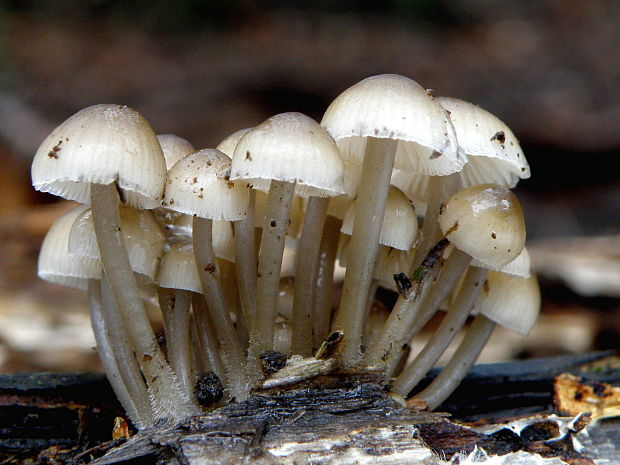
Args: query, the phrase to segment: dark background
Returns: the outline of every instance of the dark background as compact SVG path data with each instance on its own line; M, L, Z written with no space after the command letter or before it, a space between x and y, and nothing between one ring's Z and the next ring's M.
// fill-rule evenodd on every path
M620 181L616 166L620 147L620 3L616 0L470 0L308 1L178 0L4 1L0 1L0 177L4 201L0 208L0 329L0 357L0 366L7 370L88 368L96 361L90 345L82 294L43 283L35 278L35 258L42 236L52 220L68 207L49 196L32 192L29 181L29 165L36 147L53 127L83 107L98 103L125 103L141 112L158 133L173 133L189 139L197 148L212 147L236 129L255 125L271 115L285 111L301 111L318 120L332 99L355 82L374 74L397 73L414 79L437 95L458 97L478 104L503 119L516 132L531 166L532 178L521 182L515 190L526 210L530 248L543 285L544 305L540 328L550 327L560 342L535 342L539 329L508 352L495 352L496 358L618 347L616 326L620 276L615 260L620 250L620 218L618 206ZM588 279L607 283L593 290L574 274L576 268L589 272ZM557 264L551 260L545 253L564 253ZM569 257L586 255L590 261L571 262ZM593 236L605 236L605 243L595 241ZM75 355L76 346L88 355Z

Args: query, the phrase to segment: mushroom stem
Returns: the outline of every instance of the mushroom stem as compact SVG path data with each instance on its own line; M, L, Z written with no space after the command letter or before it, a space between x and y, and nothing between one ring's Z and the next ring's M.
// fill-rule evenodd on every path
M193 317L195 325L190 331L195 334L195 339L201 348L202 374L211 371L215 372L223 383L227 382L226 374L222 362L216 336L216 332L210 317L204 297L200 294L196 293L192 293L192 299Z
M184 391L192 403L194 402L194 386L196 378L192 364L189 342L189 329L191 296L191 292L186 290L176 289L174 292L174 302L166 306L167 308L162 307L162 312L169 315L165 319L165 328L168 358L172 368L176 375Z
M456 350L454 355L431 384L421 392L414 397L425 401L429 409L434 409L447 399L460 383L476 360L487 342L497 324L482 314L478 314L473 321L468 329L464 338Z
M400 375L393 384L393 391L404 396L408 394L427 373L445 350L464 324L483 286L488 270L472 266L467 271L457 296L439 327L433 334L425 346L415 359Z
M100 282L93 279L88 281L88 304L92 329L94 333L98 354L105 371L107 378L124 410L136 428L143 429L154 425L153 414L147 389L145 385L134 357L130 350L124 355L119 352L118 346L120 338L124 341L125 347L129 348L126 337L111 330L111 326L106 319L106 313L103 309ZM121 370L121 365L126 371L129 364L129 371L122 375Z
M240 301L245 323L248 331L251 331L251 324L256 311L256 253L254 220L255 212L255 201L256 191L250 188L247 215L243 220L233 221L235 249L235 261Z
M375 301L376 294L379 287L379 281L376 279L372 279L365 305L364 314L364 328L366 328L366 324L373 305Z
M446 176L430 176L428 181L427 192L427 205L426 212L420 233L420 240L416 247L415 257L412 263L412 271L418 267L426 256L435 242L439 240L442 236L441 230L439 226L438 219L441 205L444 200L460 188L460 182L458 177L458 173Z
M338 240L342 221L332 216L327 216L326 218L319 251L319 257L318 268L315 283L315 297L313 305L313 334L314 338L313 343L314 347L320 347L321 343L328 337L331 320L332 309L334 266L337 254Z
M240 299L237 276L236 264L223 259L218 259L218 265L221 275L221 281L226 301L231 308L231 312L235 318L234 325L243 350L247 350L249 339L247 324Z
M259 355L273 348L274 328L277 311L277 303L283 254L295 184L286 182L272 180L269 191L264 222L258 265L256 304L256 311L252 325L252 331L250 339L249 358L250 366L257 364Z
M442 240L436 244L422 264L411 276L415 288L405 296L399 296L395 306L377 337L371 343L364 357L364 365L378 367L389 373L393 367L397 366L402 350L403 345L409 342L407 335L407 328L415 321L423 306L426 297L429 293L435 278L441 267L442 261L441 257L448 244L448 240Z
M411 341L435 314L441 305L455 288L458 281L465 271L471 261L471 257L467 254L455 248L450 255L445 261L440 274L431 286L429 292L416 309L408 314L406 321L400 322L404 325L396 328L401 332L400 340L402 343ZM388 359L385 370L387 376L393 376L396 372L399 365L399 358L403 355L402 351L401 354L391 359ZM395 306L399 306L401 301L405 302L401 295Z
M234 327L218 274L212 239L212 228L213 220L195 216L193 220L193 246L198 273L209 313L214 326L221 350L222 359L225 368L231 395L239 400L244 399L248 395L249 388L244 369L240 369L245 365L245 359L240 342Z
M94 228L103 268L120 315L152 396L156 418L175 423L183 420L196 413L190 405L164 356L158 344L149 319L139 293L121 233L118 194L115 183L105 185L91 184L90 191L92 213Z
M315 293L315 283L317 278L321 237L324 227L329 199L318 197L309 197L301 236L297 245L297 252L295 258L295 284L292 323L293 321L292 353L307 356L311 354L313 347L313 324L312 320L313 314L313 300Z
M379 248L379 240L397 145L397 141L390 139L380 139L371 137L367 139L360 186L354 206L354 220L349 251L349 258L344 280L341 301L334 323L334 329L344 331L344 345L341 355L341 362L346 366L351 366L359 362L365 305Z

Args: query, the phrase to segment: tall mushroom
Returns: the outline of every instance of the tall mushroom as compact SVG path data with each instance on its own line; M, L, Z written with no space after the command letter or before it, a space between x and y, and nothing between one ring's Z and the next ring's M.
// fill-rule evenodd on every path
M455 247L450 254L452 258L464 256L466 261L474 258L489 267L500 267L515 259L524 248L526 232L522 208L516 196L509 190L500 186L488 184L473 186L458 192L446 200L441 209L439 223L442 231ZM460 328L469 314L485 280L488 270L481 267L471 266L467 271L457 297L439 328L416 358L399 376L393 385L394 391L405 395L423 377L448 344L455 330Z
M278 290L285 240L288 228L290 209L294 193L316 198L317 214L312 221L323 221L327 203L322 199L342 193L343 173L343 161L331 137L312 119L300 113L285 113L274 116L247 132L236 146L233 158L231 179L243 180L264 191L269 191L258 264L256 311L251 328L252 332L249 351L250 363L254 364L260 354L272 349ZM315 252L303 254L303 260L318 261L318 245ZM308 234L307 242L319 242L322 227L317 234ZM316 272L309 275L312 283ZM308 219L303 226L310 225Z
M402 76L392 75L380 75L365 79L345 91L336 98L325 112L321 123L334 138L345 157L363 164L362 175L357 196L356 209L351 241L351 260L346 271L340 306L333 327L344 332L344 347L340 357L345 365L353 365L360 360L360 352L365 302L372 279L372 268L376 260L382 219L393 167L400 168L425 174L444 175L458 171L465 162L458 154L453 128L446 113L418 83Z
M91 205L94 225L104 271L118 309L155 402L156 417L174 424L195 413L184 397L182 391L159 346L143 304L141 300L122 237L118 204L120 199L137 208L155 208L159 205L163 191L165 175L165 163L162 151L155 134L146 120L136 111L126 106L102 104L86 108L73 115L59 126L43 141L34 157L31 173L34 187L39 190Z
M488 275L485 287L475 305L478 314L467 330L465 336L453 356L433 382L415 397L425 402L429 409L433 409L443 402L456 388L473 364L491 335L497 324L525 335L529 332L536 320L540 309L540 290L535 276L523 277L516 276L492 270Z
M180 160L169 170L163 204L167 207L181 213L193 215L193 246L198 274L211 318L217 333L230 390L232 396L238 399L244 399L249 391L248 381L244 371L245 359L239 339L234 327L218 274L213 246L213 220L235 221L245 217L248 198L246 186L230 182L230 158L216 149L204 149L187 156ZM202 317L199 313L196 318Z

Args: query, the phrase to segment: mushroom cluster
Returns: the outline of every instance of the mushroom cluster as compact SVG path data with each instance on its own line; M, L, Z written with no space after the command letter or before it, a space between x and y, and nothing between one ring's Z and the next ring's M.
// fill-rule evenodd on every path
M327 340L340 343L331 356L339 367L383 373L395 393L408 397L461 329L466 333L456 353L431 385L414 395L434 409L454 390L482 349L497 324L526 334L535 322L541 301L535 277L530 274L522 209L511 188L531 174L516 137L504 123L478 106L452 98L435 98L415 81L398 75L378 75L354 84L331 103L320 123L298 112L275 115L253 128L239 129L214 148L195 149L188 141L172 134L157 135L140 114L127 106L103 104L85 108L64 121L41 143L32 165L33 187L82 204L56 221L45 238L39 258L39 277L50 281L87 290L93 330L105 372L129 418L139 430L161 422L175 424L229 401L246 399L263 378L282 367L290 357L311 359ZM410 354L409 342L440 309L447 311L440 325L420 353ZM399 297L391 311L376 312L375 297L378 286L394 290ZM160 310L165 330L165 347L157 339L147 310ZM339 303L334 305L337 284L336 263L345 270Z

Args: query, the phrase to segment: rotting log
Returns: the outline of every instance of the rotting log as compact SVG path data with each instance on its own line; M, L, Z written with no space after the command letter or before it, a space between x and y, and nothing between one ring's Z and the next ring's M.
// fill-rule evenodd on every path
M560 437L517 434L501 426L491 431L465 425L454 420L474 420L480 425L496 424L530 414L547 415L553 413L553 380L561 373L573 373L603 382L617 382L620 370L604 365L608 352L497 364L477 365L462 385L440 409L453 416L404 408L390 396L384 384L371 374L355 375L344 372L318 376L293 385L258 391L246 402L234 403L213 411L176 428L156 428L138 433L127 440L111 441L112 423L120 410L104 377L95 374L55 375L43 374L3 375L0 379L0 414L3 418L0 445L5 463L16 463L38 456L39 463L87 463L94 458L94 464L131 463L213 464L249 462L254 463L377 463L440 463L438 457L450 458L459 452L471 452L476 447L498 455L526 451L561 458L569 464L592 463L591 458L615 458L620 423L608 419L588 427L589 437L581 440L585 449L579 452L574 449L571 434ZM546 420L539 416L527 431L538 431Z

